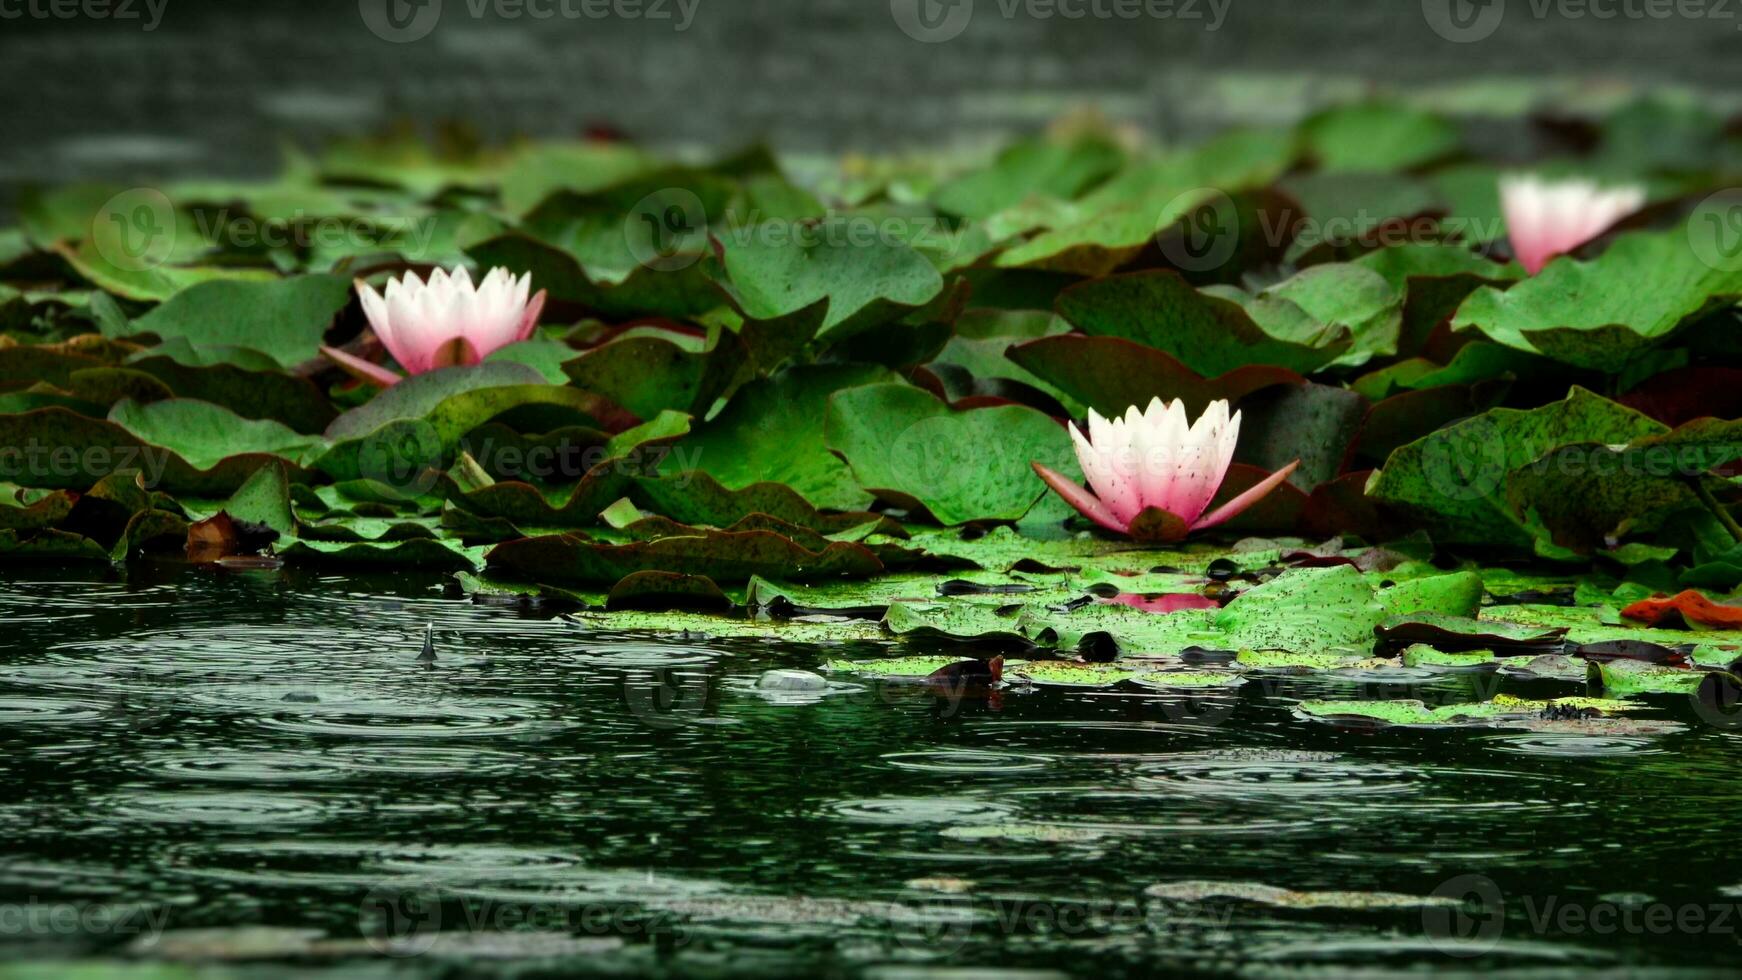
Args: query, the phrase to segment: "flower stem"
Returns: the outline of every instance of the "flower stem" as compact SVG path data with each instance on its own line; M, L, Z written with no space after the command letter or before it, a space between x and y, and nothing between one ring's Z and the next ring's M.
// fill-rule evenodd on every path
M1698 498L1717 518L1737 543L1742 544L1742 526L1716 499L1703 482L1700 475L1695 475L1689 482Z

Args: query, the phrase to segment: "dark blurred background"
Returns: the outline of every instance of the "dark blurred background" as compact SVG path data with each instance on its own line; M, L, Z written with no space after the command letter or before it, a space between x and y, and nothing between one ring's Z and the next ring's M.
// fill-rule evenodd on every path
M0 0L0 206L26 181L260 175L276 168L285 139L311 145L336 136L380 131L400 121L464 120L485 137L568 136L603 127L656 146L728 148L763 139L788 152L830 152L911 146L976 147L1086 105L1166 139L1191 136L1233 121L1291 121L1316 106L1374 92L1393 92L1465 116L1516 119L1543 107L1600 113L1644 89L1672 88L1728 113L1742 87L1742 0L972 0L211 0ZM1504 121L1487 138L1507 139Z

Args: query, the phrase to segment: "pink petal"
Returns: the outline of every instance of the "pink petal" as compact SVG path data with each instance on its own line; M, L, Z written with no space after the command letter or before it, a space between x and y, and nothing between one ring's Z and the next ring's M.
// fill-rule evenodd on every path
M1222 460L1231 421L1226 400L1212 402L1198 420L1184 435L1176 456L1175 472L1166 503L1161 506L1190 524L1200 517L1213 499L1227 470ZM1182 404L1181 419L1185 418Z
M1131 518L1141 510L1138 495L1119 469L1121 464L1110 457L1087 438L1072 423L1067 425L1081 467L1092 491L1114 520L1122 525L1128 525ZM1110 441L1112 436L1104 432L1102 438ZM1098 417L1091 412L1091 426Z
M1193 530L1201 530L1216 526L1229 520L1243 512L1258 502L1284 482L1300 466L1300 461L1296 460L1209 514L1201 518L1191 526Z
M536 295L532 297L526 309L517 339L523 341L531 337L539 325L539 319L546 302L547 296L547 290L540 290Z
M1064 476L1037 462L1032 462L1031 466L1044 482L1080 513L1105 528L1120 533L1125 533L1128 525L1117 520L1100 500Z
M358 380L388 388L402 380L401 376L384 367L334 348L323 346L319 349L339 367Z

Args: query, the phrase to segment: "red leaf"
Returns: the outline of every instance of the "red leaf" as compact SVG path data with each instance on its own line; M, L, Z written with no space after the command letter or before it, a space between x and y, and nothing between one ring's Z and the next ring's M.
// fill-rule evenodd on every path
M1742 607L1720 604L1693 590L1686 590L1673 597L1660 596L1634 603L1621 611L1623 617L1640 621L1652 626L1681 623L1687 626L1726 629L1742 628Z
M1194 593L1185 593L1154 596L1146 596L1134 594L1123 594L1099 601L1105 604L1123 604L1149 613L1166 614L1186 610L1219 608L1219 604L1216 600Z

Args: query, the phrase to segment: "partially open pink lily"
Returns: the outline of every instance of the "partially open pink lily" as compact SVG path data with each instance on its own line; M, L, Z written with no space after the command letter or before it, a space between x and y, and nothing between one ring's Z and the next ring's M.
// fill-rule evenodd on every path
M1547 181L1531 176L1512 176L1500 180L1500 191L1505 219L1514 254L1529 274L1535 275L1556 256L1568 253L1596 238L1644 205L1647 195L1642 187L1626 186L1603 190L1593 181L1580 179Z
M1297 460L1209 514L1204 513L1220 487L1231 464L1239 434L1240 414L1230 415L1227 401L1214 401L1194 425L1189 425L1183 400L1166 405L1157 397L1143 413L1133 405L1123 417L1108 421L1091 409L1088 418L1089 435L1086 439L1073 423L1070 428L1078 459L1093 493L1040 463L1032 464L1039 477L1078 511L1108 530L1145 538L1177 540L1189 532L1216 526L1246 510L1284 482L1300 464Z
M436 268L425 283L413 271L387 283L384 296L359 279L355 285L365 314L375 334L400 366L413 375L449 366L473 364L499 348L528 338L535 330L546 299L545 290L530 296L530 273L516 279L506 268L496 267L475 287L466 268L457 266L451 273ZM322 351L346 371L366 381L386 386L403 379L388 369L339 350L323 346Z

